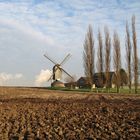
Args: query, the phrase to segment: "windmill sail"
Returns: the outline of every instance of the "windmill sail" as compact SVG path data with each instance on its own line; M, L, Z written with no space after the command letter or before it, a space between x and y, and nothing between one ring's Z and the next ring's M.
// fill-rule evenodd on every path
M45 57L52 62L52 63L56 65L56 62L50 58L45 54L44 53L44 57Z
M69 76L69 78L70 76L72 80L74 78L67 72L62 68L61 68L63 72Z

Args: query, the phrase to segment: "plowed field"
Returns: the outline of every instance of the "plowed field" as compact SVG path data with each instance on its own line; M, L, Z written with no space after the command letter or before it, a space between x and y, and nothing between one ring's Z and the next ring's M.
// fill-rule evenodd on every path
M0 140L27 140L60 140L94 140L98 139L102 140L121 139L140 140L140 95L116 94L107 94L83 93L55 91L45 89L31 88L9 88L1 87L0 90Z

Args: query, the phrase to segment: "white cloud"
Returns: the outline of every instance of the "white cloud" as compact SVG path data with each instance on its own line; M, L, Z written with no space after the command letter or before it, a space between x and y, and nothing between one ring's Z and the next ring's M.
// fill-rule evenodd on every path
M0 74L0 85L6 84L5 83L10 81L11 80L17 80L22 78L23 76L23 74L19 73L15 74L12 74L3 72L1 73Z
M13 79L13 75L11 74L4 73L0 73L0 81L4 82L9 80Z
M19 73L17 75L16 73L14 77L16 78L14 79L19 79L23 77L23 74Z
M44 42L44 43L49 45L53 45L54 43L53 39L51 37L44 34L40 31L38 31L34 29L30 26L22 23L16 20L3 18L0 18L0 27L1 27L5 28L3 27L13 30L18 30L18 31L23 33L27 35L36 40L38 40Z
M52 71L48 70L49 69L43 70L43 68L37 76L36 75L35 82L36 87L37 86L41 86L43 83L48 81L52 74Z

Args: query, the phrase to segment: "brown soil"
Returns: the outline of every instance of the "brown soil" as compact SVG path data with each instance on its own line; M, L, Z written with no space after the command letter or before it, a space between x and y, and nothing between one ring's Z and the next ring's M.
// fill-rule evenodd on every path
M11 88L1 87L0 90L0 140L9 139L16 140L34 140L32 139L41 140L46 139L55 140L59 139L70 140L79 140L77 139L85 140L104 139L102 140L121 139L140 139L140 95L116 94L97 94L69 92L56 91L52 91L44 89L34 88Z

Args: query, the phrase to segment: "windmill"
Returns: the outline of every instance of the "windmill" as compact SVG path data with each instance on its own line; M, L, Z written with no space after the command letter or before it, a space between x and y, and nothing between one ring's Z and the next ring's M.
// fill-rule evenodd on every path
M69 59L71 55L69 54L67 54L61 62L62 63L57 63L51 59L48 55L44 54L44 58L45 57L55 65L53 66L52 71L53 71L52 74L48 80L48 81L52 79L53 81L51 85L57 87L64 87L64 84L59 80L62 80L62 73L64 73L69 76L69 77L73 79L73 78L67 71L62 68L62 65Z

